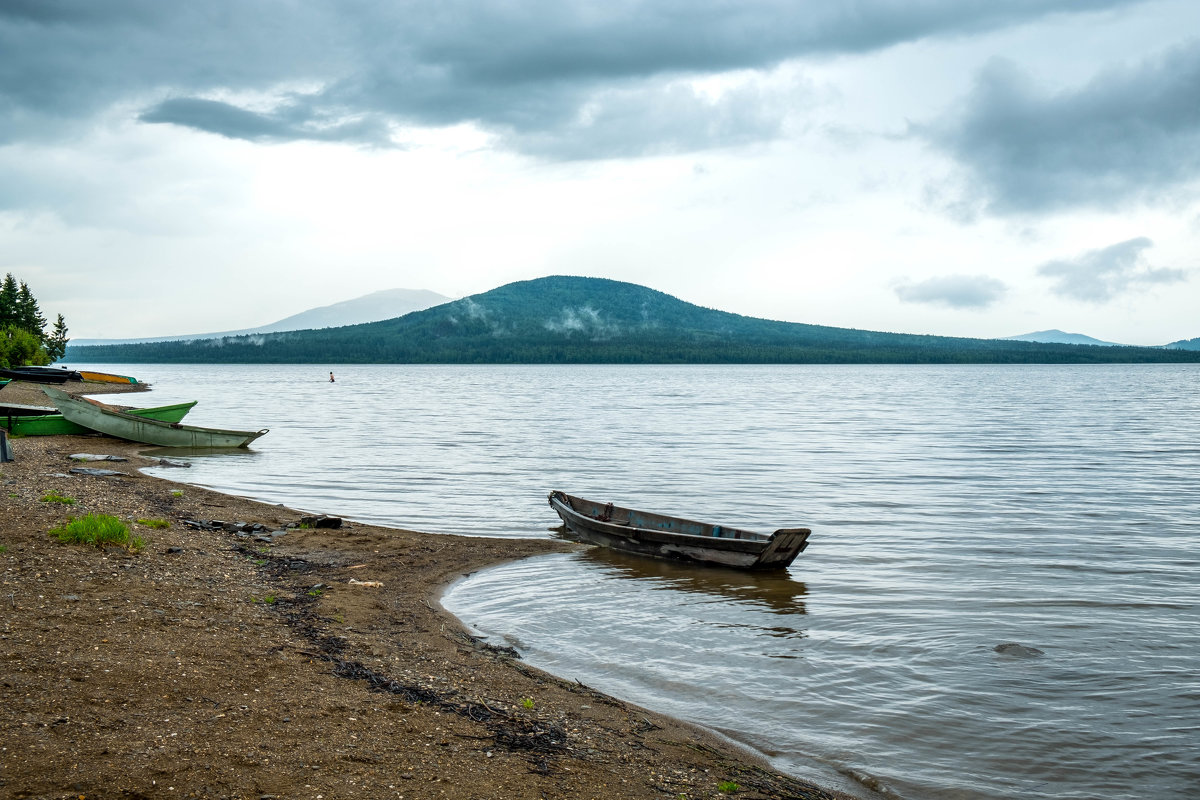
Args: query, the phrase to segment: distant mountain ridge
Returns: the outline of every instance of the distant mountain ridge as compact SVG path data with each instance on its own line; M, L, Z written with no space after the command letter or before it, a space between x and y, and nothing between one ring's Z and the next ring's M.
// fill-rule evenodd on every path
M1101 340L1082 334L1064 332L1056 329L1047 330L1006 337L1002 337L1004 340L1064 344L1102 346L1127 346Z
M554 276L511 284L394 319L344 327L232 337L216 340L68 348L67 360L101 363L915 363L1062 363L1200 361L1200 352L1123 346L1101 347L889 333L765 320L697 306L644 286L598 278Z
M1200 350L1200 337L1191 339L1177 341L1163 346L1166 348L1175 349L1196 350Z
M75 346L112 345L222 338L299 330L327 328L381 321L449 302L453 299L428 290L392 289L374 292L357 298L307 310L256 328L213 333L127 339L84 339L72 340L71 344Z

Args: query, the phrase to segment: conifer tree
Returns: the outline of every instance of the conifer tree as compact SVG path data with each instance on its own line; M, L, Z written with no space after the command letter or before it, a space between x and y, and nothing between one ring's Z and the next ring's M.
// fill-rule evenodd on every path
M45 346L51 362L60 360L65 354L67 344L70 340L67 336L68 329L66 325L62 314L58 314L57 318L51 333L46 339Z
M0 287L0 328L7 328L17 323L19 292L17 281L12 274L8 273Z
M26 283L22 281L19 288L16 304L16 325L22 329L39 337L44 337L44 329L47 321L40 311L38 303Z

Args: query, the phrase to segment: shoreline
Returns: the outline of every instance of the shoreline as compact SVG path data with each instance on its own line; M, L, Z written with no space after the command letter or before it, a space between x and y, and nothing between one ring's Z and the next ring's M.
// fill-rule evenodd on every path
M144 446L95 435L11 439L15 461L0 465L0 603L6 608L0 635L6 652L0 687L0 794L16 797L242 797L672 798L728 797L731 783L740 797L830 800L847 796L779 773L747 749L714 732L633 705L524 664L516 651L481 642L438 602L451 583L487 566L577 546L552 540L475 538L354 523L268 535L306 517L306 513L145 475ZM49 529L90 511L118 516L149 543L139 552L63 544L46 535ZM72 453L123 456L127 461L87 464L119 473L114 476L71 475ZM183 520L260 523L265 532L194 529ZM167 522L165 530L138 523L139 519ZM88 385L78 393L97 394L112 390ZM42 500L51 491L75 503Z

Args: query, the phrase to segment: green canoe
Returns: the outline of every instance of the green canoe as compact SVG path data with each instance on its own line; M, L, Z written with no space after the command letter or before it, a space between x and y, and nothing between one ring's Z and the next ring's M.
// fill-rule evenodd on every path
M67 420L61 413L31 416L10 416L0 417L0 427L6 428L10 434L27 436L44 435L83 435L94 431ZM197 401L142 409L129 409L124 413L170 423L179 423L198 402Z

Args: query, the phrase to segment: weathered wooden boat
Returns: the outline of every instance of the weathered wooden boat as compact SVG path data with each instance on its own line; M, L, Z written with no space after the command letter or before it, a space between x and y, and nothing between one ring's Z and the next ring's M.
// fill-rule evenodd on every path
M264 429L255 432L209 428L165 422L129 414L95 400L75 397L52 387L44 387L43 391L51 398L58 410L66 419L83 427L119 438L167 447L210 448L243 448L269 431Z
M41 409L41 413L36 415L20 414L4 414L10 410L21 410L34 407L22 407L0 406L0 426L5 427L10 434L26 436L41 435L82 435L94 432L90 429L83 427L67 419L53 408ZM170 423L179 423L198 402L197 401L142 409L125 409L124 413Z
M769 535L670 516L640 511L587 500L554 490L549 496L549 503L563 521L567 537L578 541L643 555L753 570L780 569L787 567L806 548L811 531L806 528L780 529Z
M81 380L97 382L137 384L138 380L134 377L93 371L78 370Z
M30 382L53 384L61 384L71 380L80 380L79 373L62 368L31 366L0 368L0 377Z
M52 406L33 405L17 403L0 403L0 416L9 417L36 416L57 413L57 409Z

